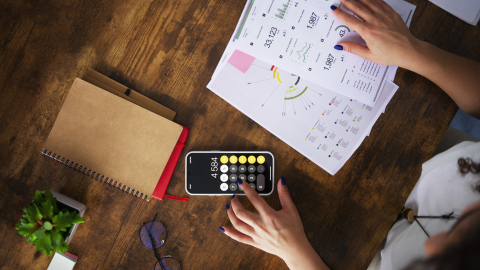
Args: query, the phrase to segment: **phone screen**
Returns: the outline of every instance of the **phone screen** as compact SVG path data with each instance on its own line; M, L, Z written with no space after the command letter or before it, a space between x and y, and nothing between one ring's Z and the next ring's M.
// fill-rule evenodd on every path
M189 194L196 195L215 195L244 194L237 182L237 179L242 179L252 187L259 195L268 195L273 191L274 167L274 160L273 155L269 152L221 152L215 151L195 152L187 153L186 160L186 189Z

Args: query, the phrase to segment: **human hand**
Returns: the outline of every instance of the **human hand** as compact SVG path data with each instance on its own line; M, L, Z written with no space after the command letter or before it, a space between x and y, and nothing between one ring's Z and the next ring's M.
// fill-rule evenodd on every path
M291 198L288 190L285 184L285 179L282 175L281 181L278 182L277 188L282 208L280 211L276 211L269 206L248 184L239 179L237 181L248 198L259 213L253 213L245 209L236 196L232 196L231 205L227 204L226 207L229 218L236 231L223 225L219 229L223 232L236 241L253 246L271 254L277 255L284 260L291 269L328 269L310 244L305 234L301 220L297 210Z
M342 3L362 20L334 6L331 7L335 15L351 29L355 31L365 40L367 47L351 42L341 42L334 48L355 54L369 61L384 65L399 66L405 68L410 69L418 57L418 53L417 49L420 47L421 41L413 37L405 23L397 12L382 0L342 0Z

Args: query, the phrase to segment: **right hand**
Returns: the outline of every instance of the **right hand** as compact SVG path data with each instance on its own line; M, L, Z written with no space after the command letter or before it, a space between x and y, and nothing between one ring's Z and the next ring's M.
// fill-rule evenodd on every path
M341 42L337 45L343 45L343 50L352 53L372 62L383 65L399 66L409 69L409 65L412 65L413 61L417 59L417 50L422 43L412 35L402 18L388 4L381 0L360 0L356 1L350 0L341 0L345 6L359 17L363 19L363 21L338 8L332 12L336 16L350 28L357 32L366 41L367 47L351 42Z

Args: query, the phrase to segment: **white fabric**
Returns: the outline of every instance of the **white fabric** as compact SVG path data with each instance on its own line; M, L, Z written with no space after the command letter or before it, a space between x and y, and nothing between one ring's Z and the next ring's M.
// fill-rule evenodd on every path
M405 207L417 210L419 215L442 215L454 212L459 215L465 207L480 200L480 194L472 189L479 182L479 177L470 173L464 176L459 173L458 159L462 157L468 157L477 162L480 162L480 143L468 142L463 142L434 157L422 165L422 173L419 180L407 200ZM393 270L402 269L418 258L425 258L424 243L428 238L417 223L410 223L403 218L395 223L387 236L385 248L381 251L381 270ZM426 231L431 235L450 229L456 220L430 219L418 219Z

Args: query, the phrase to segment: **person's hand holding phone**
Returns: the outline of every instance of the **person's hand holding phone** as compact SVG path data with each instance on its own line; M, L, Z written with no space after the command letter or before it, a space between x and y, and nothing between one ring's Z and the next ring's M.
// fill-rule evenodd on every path
M379 64L386 65L398 66L410 69L410 65L417 59L417 51L421 42L411 34L407 26L400 16L395 10L382 0L342 0L342 4L359 17L350 14L339 8L332 6L333 14L346 24L349 28L354 30L365 40L367 47L351 42L340 42L335 48L355 54L365 59Z
M257 211L257 213L253 213L245 209L236 196L232 196L231 205L227 204L226 208L230 221L236 230L230 228L222 225L219 229L233 239L242 243L247 244L278 256L283 259L290 269L328 269L311 245L306 237L300 217L287 188L285 184L285 179L282 175L282 179L278 183L277 188L282 207L280 211L273 210L248 184L241 180L237 181L240 186Z

